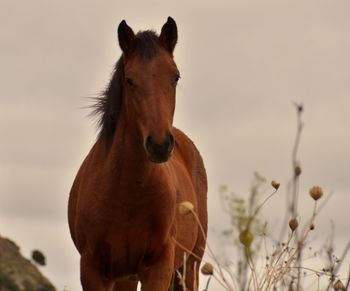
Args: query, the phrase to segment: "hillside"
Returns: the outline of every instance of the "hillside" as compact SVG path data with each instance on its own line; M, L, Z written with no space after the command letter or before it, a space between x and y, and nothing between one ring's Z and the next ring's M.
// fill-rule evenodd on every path
M29 260L23 257L20 253L19 247L12 241L6 238L0 237L0 291L54 291L56 290L49 280L42 275L36 266L32 264Z

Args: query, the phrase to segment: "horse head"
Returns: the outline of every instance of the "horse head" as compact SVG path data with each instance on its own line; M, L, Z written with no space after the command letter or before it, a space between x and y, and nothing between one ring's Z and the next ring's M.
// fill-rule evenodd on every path
M152 31L146 31L135 34L123 19L118 28L118 33L119 45L123 52L122 59L124 69L123 86L123 105L127 119L128 124L137 134L139 139L142 143L149 160L158 163L166 162L170 159L175 143L174 137L172 133L172 128L175 105L176 86L180 77L179 72L173 58L173 53L177 40L177 27L175 21L169 17L167 21L163 26L159 37Z

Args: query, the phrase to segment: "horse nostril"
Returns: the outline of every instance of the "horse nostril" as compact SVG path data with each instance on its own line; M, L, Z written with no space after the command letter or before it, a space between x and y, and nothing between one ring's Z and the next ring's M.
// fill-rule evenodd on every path
M174 144L174 138L172 134L170 132L168 135L169 142L172 144Z
M168 135L168 144L169 142L168 147L168 151L171 152L174 146L175 141L173 136L170 132Z
M153 143L153 140L151 136L148 136L146 139L146 146L148 150L152 147Z

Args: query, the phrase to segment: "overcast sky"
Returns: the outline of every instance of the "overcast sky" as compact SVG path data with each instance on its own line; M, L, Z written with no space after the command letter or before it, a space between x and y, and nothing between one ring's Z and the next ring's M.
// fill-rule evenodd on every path
M301 195L307 196L307 188L319 183L327 193L334 191L335 195L319 217L320 239L329 232L331 218L336 224L336 242L340 253L350 235L348 224L350 179L350 113L350 2L346 0L307 0L157 1L92 1L4 0L1 5L0 20L0 235L13 238L27 256L32 249L39 248L48 256L48 265L44 271L60 291L65 284L73 291L80 291L78 270L79 258L72 244L67 226L66 209L69 190L79 166L95 139L96 133L93 121L87 118L89 111L82 108L89 104L88 97L96 96L108 82L113 66L121 54L117 41L117 26L124 18L134 30L153 29L159 31L169 15L177 21L179 40L174 55L182 76L178 87L175 124L192 138L201 152L207 168L209 183L209 226L218 231L227 220L220 207L217 190L220 184L227 184L232 191L247 195L253 171L257 170L269 180L274 178L282 182L281 193L285 192L285 186L291 171L290 157L296 128L296 116L292 101L301 102L305 105L304 128L299 157L303 169ZM266 217L276 219L283 214L275 210L285 207L282 193L264 207ZM312 202L305 196L306 210ZM210 237L215 246L215 231Z

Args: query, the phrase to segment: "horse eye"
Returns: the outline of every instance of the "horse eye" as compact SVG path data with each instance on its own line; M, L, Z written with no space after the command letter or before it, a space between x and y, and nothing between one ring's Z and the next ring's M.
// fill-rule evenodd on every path
M176 85L179 80L180 78L180 75L176 75L174 79L174 82Z
M129 86L134 86L134 83L132 79L130 78L126 78L126 81Z

